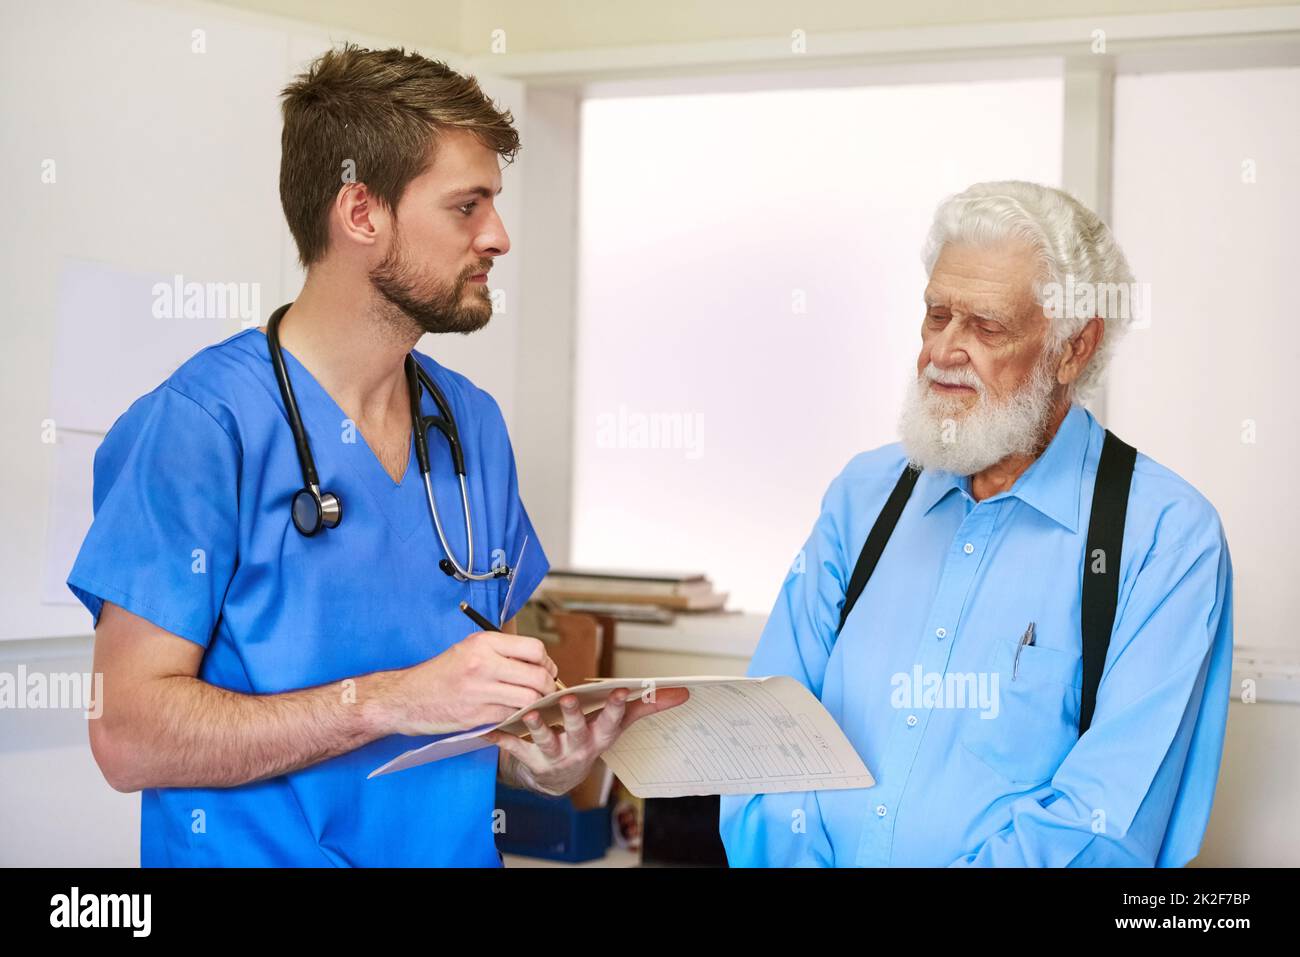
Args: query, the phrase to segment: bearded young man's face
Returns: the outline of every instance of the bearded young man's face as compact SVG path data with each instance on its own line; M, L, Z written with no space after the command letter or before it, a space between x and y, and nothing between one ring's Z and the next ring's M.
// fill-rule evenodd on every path
M394 217L391 244L380 262L369 273L376 292L429 333L472 332L488 324L493 310L486 277L496 257L509 251L510 241L493 202L502 188L498 155L465 130L451 130L440 134L434 163L407 186Z
M922 324L922 344L917 363L918 378L908 386L900 428L905 451L918 466L970 476L1011 455L1036 455L1062 390L1055 375L1059 353L1052 346L1050 321L1034 298L1032 284L1040 269L1034 250L1027 244L1010 241L986 246L946 243L936 262L925 292L926 314Z

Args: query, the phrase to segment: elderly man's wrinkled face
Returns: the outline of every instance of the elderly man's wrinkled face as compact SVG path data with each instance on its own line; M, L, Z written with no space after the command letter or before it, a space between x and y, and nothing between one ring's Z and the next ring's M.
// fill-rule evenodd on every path
M1033 296L1032 285L1039 268L1032 248L1018 242L986 247L948 244L942 249L924 294L926 312L922 326L922 346L918 359L918 375L924 375L930 363L941 374L929 384L932 395L946 399L956 413L972 408L978 401L980 384L993 402L1005 401L1026 384L1048 337L1048 323ZM967 383L974 377L980 381L975 387Z
M1055 370L1059 354L1052 349L1049 322L1033 295L1033 282L1040 268L1033 248L1026 243L1008 241L984 246L949 243L943 247L926 288L921 348L917 363L918 378L909 390L901 427L904 445L913 461L922 466L971 475L1013 454L1034 454L1059 394Z

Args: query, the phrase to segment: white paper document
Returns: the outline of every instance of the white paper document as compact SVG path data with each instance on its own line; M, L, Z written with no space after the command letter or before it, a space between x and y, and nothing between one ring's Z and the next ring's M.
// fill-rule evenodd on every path
M553 693L495 725L464 732L406 752L369 774L370 778L488 747L483 735L497 729L522 736L528 733L521 717L536 709L550 725L563 724L558 702L566 693L577 696L584 714L599 710L613 689L630 689L629 701L654 689L686 687L691 697L682 705L643 718L631 725L602 757L622 782L637 797L766 793L872 787L875 781L835 720L809 690L788 675L759 678L689 676L677 677L604 679Z

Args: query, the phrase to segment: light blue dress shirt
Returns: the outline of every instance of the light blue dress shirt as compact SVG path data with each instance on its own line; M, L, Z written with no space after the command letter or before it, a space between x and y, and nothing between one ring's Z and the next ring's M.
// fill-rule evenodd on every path
M1090 503L1105 431L1083 407L1074 405L1044 452L1008 491L976 503L965 477L923 471L875 571L839 637L835 633L849 578L863 543L906 462L898 444L857 455L831 484L810 537L787 577L751 662L749 675L792 675L817 695L848 736L877 782L872 788L722 797L720 831L732 866L1181 866L1197 854L1209 815L1222 753L1231 674L1232 576L1227 542L1215 508L1185 481L1138 451L1127 510L1116 620L1090 728L1081 739L1077 732L1081 690L1081 586ZM1030 622L1035 624L1035 642L1016 651Z
M200 352L118 418L94 457L94 518L67 584L97 620L106 599L204 649L198 677L206 683L246 695L269 695L327 684L347 693L347 679L377 671L409 667L440 654L478 628L457 608L462 599L492 619L512 618L546 574L548 561L519 496L513 454L501 410L490 395L418 351L415 356L444 391L460 428L476 539L475 572L501 561L516 568L515 578L459 583L437 568L443 553L435 534L412 445L402 480L395 483L334 399L289 351L284 355L323 487L342 496L341 525L304 538L290 522L290 501L303 479L264 335L252 328ZM306 768L235 788L147 788L142 795L141 856L143 866L500 866L492 829L498 750L491 748L367 781L368 772L431 738L390 735ZM467 550L459 486L445 439L430 430L431 481L451 548L464 562ZM437 413L427 393L422 399L425 416Z

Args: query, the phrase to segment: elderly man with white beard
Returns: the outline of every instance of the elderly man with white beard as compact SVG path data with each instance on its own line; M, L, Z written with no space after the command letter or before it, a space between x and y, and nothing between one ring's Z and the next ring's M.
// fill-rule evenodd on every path
M732 866L1182 866L1197 854L1208 819L1222 753L1231 672L1232 576L1228 549L1217 511L1189 483L1111 435L1079 402L1099 381L1126 317L1107 315L1105 290L1133 284L1128 264L1106 225L1070 195L1033 183L981 183L943 202L936 214L924 257L928 271L916 379L907 389L898 443L857 455L830 486L814 528L782 588L749 669L751 675L786 674L806 684L836 719L874 776L873 788L722 797L720 831ZM1094 312L1059 308L1061 288L1102 290Z

